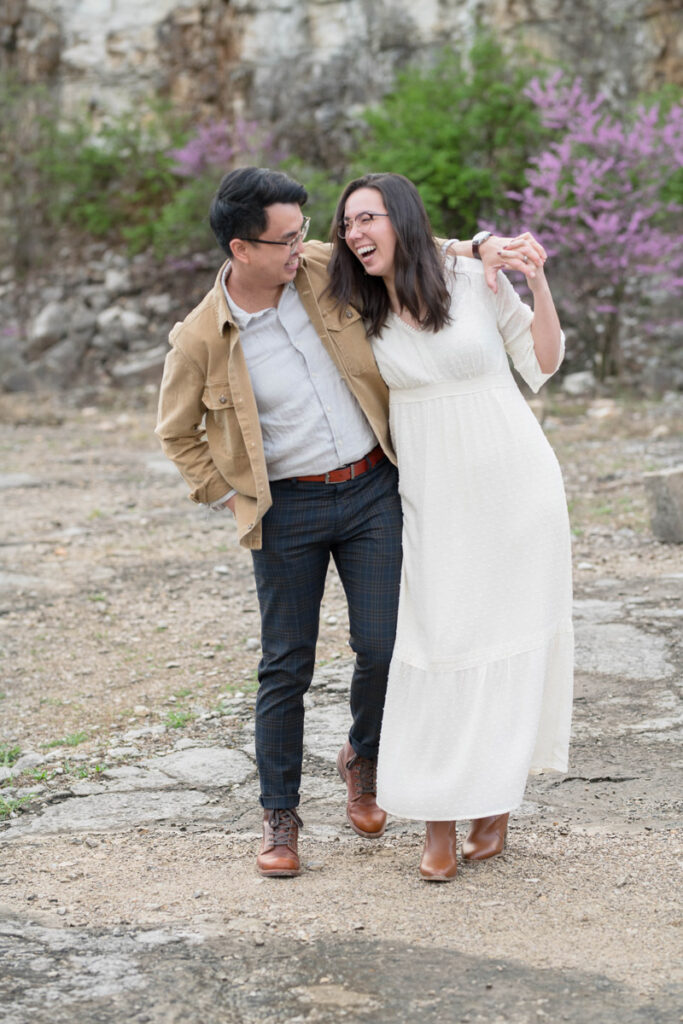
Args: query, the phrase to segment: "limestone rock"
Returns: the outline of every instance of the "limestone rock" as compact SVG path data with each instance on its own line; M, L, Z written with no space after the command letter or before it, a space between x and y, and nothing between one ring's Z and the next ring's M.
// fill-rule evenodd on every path
M240 751L216 747L194 748L175 752L152 760L147 764L181 782L200 787L220 787L243 782L253 770L253 765L247 756Z
M112 377L117 384L124 386L147 384L160 384L165 358L168 352L168 345L164 343L143 354L139 354L135 358L120 360L110 370Z
M14 774L18 775L45 763L45 757L35 752L27 751L18 758L13 767Z
M69 324L68 307L66 303L59 301L52 301L46 303L35 318L29 332L30 349L33 354L38 354L65 336Z
M651 525L653 533L658 539L666 542L683 543L683 465L668 469L644 474L644 482L650 505L651 515Z
M593 395L596 387L596 380L592 371L581 371L565 375L562 384L562 390L568 395L572 397L584 397Z

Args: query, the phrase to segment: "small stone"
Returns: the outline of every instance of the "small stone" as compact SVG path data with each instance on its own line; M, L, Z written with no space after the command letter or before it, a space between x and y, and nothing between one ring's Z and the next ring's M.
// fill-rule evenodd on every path
M260 641L255 638L248 638L245 643L246 649L252 651L260 649Z
M592 371L581 371L565 375L562 384L562 389L564 393L572 397L582 397L587 396L593 393L596 387L596 380Z
M643 477L650 507L652 533L661 541L673 543L683 543L683 465L664 470L646 473Z

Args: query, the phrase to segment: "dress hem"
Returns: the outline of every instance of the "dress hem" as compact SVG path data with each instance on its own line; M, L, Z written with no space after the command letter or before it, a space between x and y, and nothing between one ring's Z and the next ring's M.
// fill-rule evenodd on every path
M397 644L393 654L393 661L424 672L445 671L455 671L483 666L537 650L561 638L574 639L573 623L564 621L547 630L527 638L523 641L516 641L471 652L467 657L435 659L431 658L427 660Z
M409 809L404 805L402 810L396 809L399 805L390 801L383 801L381 791L377 792L377 803L386 813L396 817L421 821L436 821L471 820L508 813L520 806L524 799L524 791L518 801L501 809L493 809L457 811L444 810L443 805L432 809L424 808L417 812L414 806ZM530 774L566 774L568 770L568 765L565 761L562 767L542 767L532 766L529 771Z

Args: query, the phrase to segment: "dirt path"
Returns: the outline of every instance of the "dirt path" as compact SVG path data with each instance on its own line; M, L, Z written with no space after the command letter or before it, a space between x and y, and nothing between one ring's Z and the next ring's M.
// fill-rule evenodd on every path
M235 544L233 525L186 502L186 488L155 446L152 395L104 393L84 399L3 398L0 482L4 524L0 568L2 648L0 704L0 1010L8 1024L140 1021L330 1022L374 1019L381 1022L680 1021L680 771L683 551L650 537L641 473L683 461L681 403L596 402L587 407L548 397L544 424L563 465L572 517L576 587L577 693L572 760L567 778L533 777L502 857L487 865L464 865L452 886L426 886L416 874L421 839L418 825L394 819L381 842L362 842L345 826L342 789L333 767L347 727L350 666L345 608L338 579L330 572L322 615L318 667L307 714L301 878L283 882L259 879L253 864L259 828L252 722L259 621L248 553Z

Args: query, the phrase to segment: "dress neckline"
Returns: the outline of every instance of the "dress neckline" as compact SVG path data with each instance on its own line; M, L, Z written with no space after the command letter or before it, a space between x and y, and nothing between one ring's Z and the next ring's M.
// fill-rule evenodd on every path
M390 310L389 315L394 318L394 320L410 331L415 334L420 334L424 333L424 328L417 328L413 326L401 318L394 310Z

